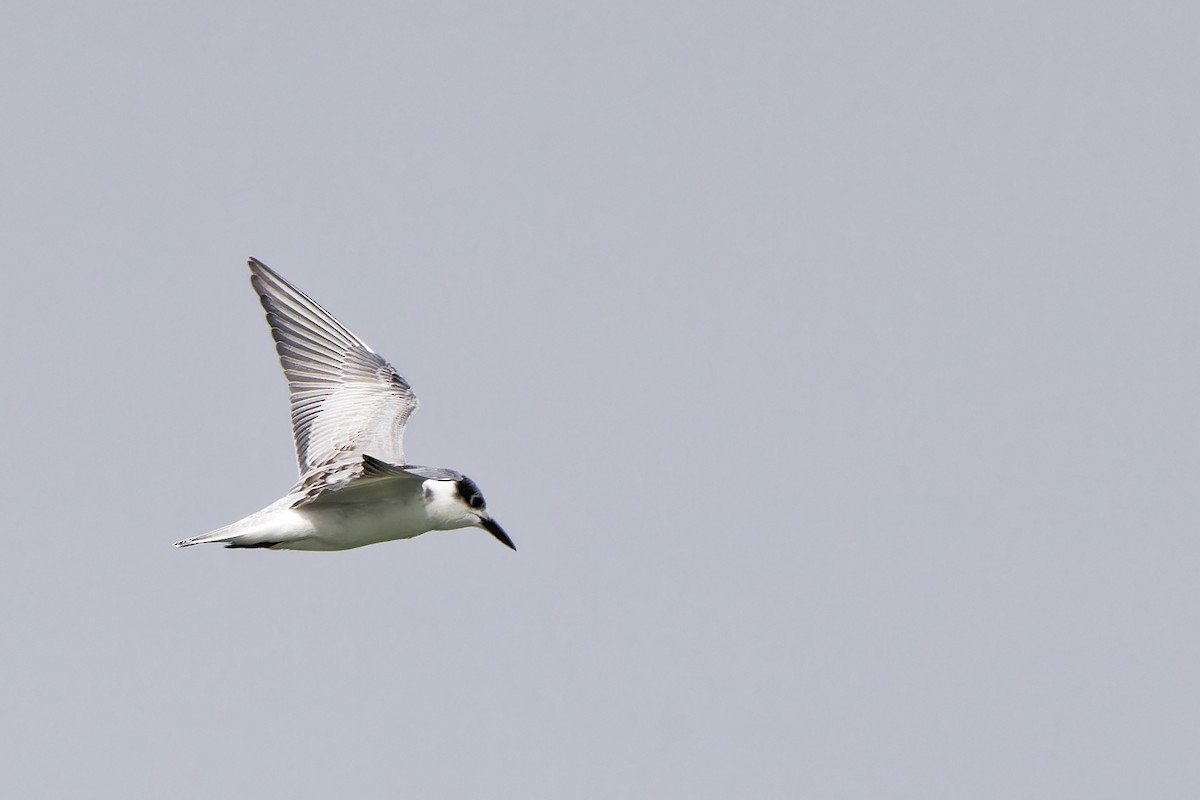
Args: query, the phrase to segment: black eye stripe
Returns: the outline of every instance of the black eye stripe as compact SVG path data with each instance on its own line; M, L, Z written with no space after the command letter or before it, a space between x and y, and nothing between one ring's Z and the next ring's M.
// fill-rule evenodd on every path
M468 478L464 477L456 483L456 487L459 494L463 501L473 508L478 509L484 507L484 500L477 486Z

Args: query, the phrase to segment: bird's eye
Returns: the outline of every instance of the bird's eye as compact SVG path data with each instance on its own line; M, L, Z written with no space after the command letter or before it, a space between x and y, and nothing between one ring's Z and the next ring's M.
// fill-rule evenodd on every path
M483 507L484 503L482 496L477 493L470 498L469 503L470 506L475 509L479 509Z

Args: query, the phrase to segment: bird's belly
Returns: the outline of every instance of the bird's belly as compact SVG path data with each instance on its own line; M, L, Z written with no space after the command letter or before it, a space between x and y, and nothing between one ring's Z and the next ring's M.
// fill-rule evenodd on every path
M295 509L305 516L312 527L311 533L302 541L293 542L286 546L296 549L332 550L349 549L371 544L414 537L430 530L432 526L422 504L377 502L366 504L347 504Z

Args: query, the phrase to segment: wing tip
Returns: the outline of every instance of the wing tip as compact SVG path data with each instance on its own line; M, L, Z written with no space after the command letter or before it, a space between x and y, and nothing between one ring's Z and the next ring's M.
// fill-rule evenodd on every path
M252 283L259 281L283 282L281 276L257 258L252 256L247 258L247 264L250 270ZM259 287L256 283L256 289Z

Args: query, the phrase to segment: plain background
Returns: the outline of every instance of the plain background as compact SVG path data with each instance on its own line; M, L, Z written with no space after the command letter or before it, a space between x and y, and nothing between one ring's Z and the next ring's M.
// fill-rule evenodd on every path
M4 329L0 788L6 797L1193 798L1200 794L1200 654L1198 210L1197 12L1195 3L127 3L8 3L0 36L0 241ZM295 479L284 383L243 262L251 254L280 270L393 362L422 398L407 439L410 460L472 475L520 549L514 554L480 531L444 533L332 555L171 548L172 542L231 521L279 497Z

